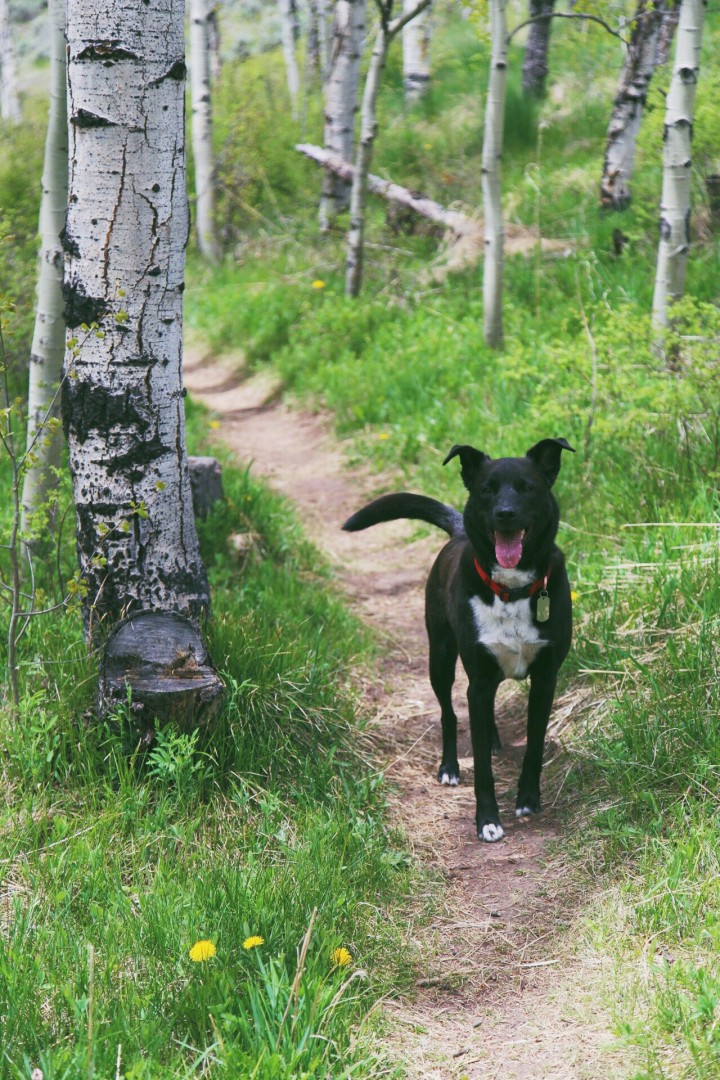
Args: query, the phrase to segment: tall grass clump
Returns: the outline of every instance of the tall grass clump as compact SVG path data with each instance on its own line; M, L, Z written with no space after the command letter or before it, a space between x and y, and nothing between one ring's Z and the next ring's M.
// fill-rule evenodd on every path
M96 658L87 656L77 614L32 624L22 648L20 722L2 712L4 806L0 820L0 1023L3 1076L28 1080L34 1067L47 1079L81 1076L186 1077L221 1072L265 1078L381 1075L385 1067L362 1034L363 1019L379 996L409 980L412 958L398 913L407 903L416 873L401 840L387 824L381 777L367 762L353 681L343 675L369 643L333 594L320 558L303 537L289 507L246 472L228 465L225 472L226 497L200 529L213 589L214 611L210 647L228 690L225 710L211 732L138 731L129 707L100 722L94 708ZM206 416L190 410L190 435L198 448L210 433Z

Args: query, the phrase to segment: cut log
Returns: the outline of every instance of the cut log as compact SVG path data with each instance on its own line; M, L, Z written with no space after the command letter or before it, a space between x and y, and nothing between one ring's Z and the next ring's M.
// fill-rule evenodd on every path
M194 514L196 519L205 520L213 506L216 502L224 499L221 464L214 457L188 456L188 462Z
M142 731L152 730L156 724L171 724L183 732L211 726L218 714L224 697L224 684L213 668L199 633L191 621L180 614L143 611L126 619L114 629L107 641L101 666L98 690L98 714L104 716L127 706L129 699L132 717Z

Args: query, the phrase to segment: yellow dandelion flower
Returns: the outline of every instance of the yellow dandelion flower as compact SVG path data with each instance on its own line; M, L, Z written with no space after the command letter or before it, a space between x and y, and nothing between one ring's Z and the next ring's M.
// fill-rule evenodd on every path
M576 591L572 590L570 594L571 598L573 602L577 600L580 594Z
M334 950L331 955L331 961L334 966L339 967L344 967L352 963L352 957L350 952L344 947L339 947Z
M243 949L249 950L264 944L264 938L258 935L254 935L249 937L244 940L243 945Z
M209 427L214 430L218 429L220 426L220 421L216 420L211 420L209 423Z
M424 149L428 150L432 149L432 144L430 143L424 143L423 146Z
M379 433L377 437L378 437L379 440L386 440L390 439L390 434L388 433Z
M325 288L325 283L322 279L317 279L312 282L312 288L318 290Z
M193 945L189 952L190 959L194 962L203 962L212 958L216 953L216 945L210 940L200 940Z

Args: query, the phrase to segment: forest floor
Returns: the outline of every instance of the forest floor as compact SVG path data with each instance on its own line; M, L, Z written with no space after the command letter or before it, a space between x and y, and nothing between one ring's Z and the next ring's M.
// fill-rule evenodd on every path
M271 375L246 376L232 357L217 362L196 345L186 351L185 379L188 390L220 420L220 436L235 455L295 504L308 535L329 560L353 610L388 644L373 673L362 676L380 767L393 786L392 809L418 859L443 877L443 902L417 940L424 972L411 998L384 1002L388 1050L411 1077L478 1080L587 1080L629 1076L634 1071L627 1047L614 1038L606 1001L612 964L598 959L582 930L583 918L596 898L562 853L562 838L574 808L562 804L568 765L556 736L571 712L582 705L582 692L570 690L558 700L546 755L543 814L535 821L515 821L513 795L523 749L526 695L522 688L505 684L499 696L499 728L504 747L494 765L506 837L499 844L480 844L475 834L472 762L464 699L466 685L459 670L456 696L460 727L459 752L463 783L457 788L439 787L434 777L439 755L438 710L427 678L427 648L423 618L423 583L443 536L418 538L409 523L392 523L362 534L343 533L341 523L379 490L384 478L351 468L327 418L289 407Z

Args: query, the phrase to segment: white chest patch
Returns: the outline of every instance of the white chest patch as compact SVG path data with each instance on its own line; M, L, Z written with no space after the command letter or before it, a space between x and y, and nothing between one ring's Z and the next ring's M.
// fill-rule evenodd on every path
M528 668L546 642L541 640L538 628L534 625L530 608L530 598L506 604L496 596L492 606L485 604L477 596L470 599L477 636L477 641L487 648L495 658L505 678L521 679L526 676Z

